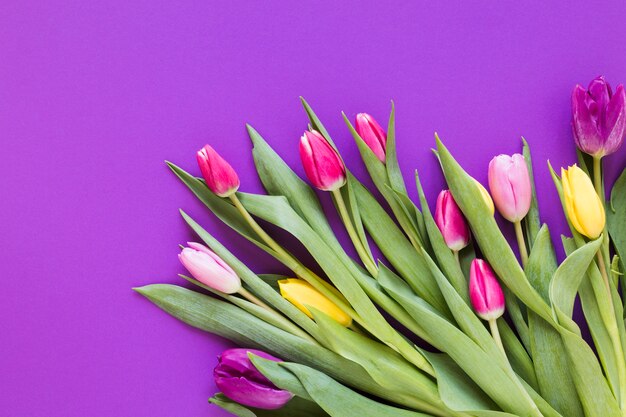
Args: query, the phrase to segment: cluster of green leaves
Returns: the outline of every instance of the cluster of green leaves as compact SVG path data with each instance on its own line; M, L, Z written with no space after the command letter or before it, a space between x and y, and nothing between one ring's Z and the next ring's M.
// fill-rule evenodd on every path
M624 345L623 305L617 291L622 268L617 258L612 264L614 311L608 311L599 296L601 280L594 256L603 243L602 238L587 242L573 230L573 239L563 240L569 257L558 266L547 225L541 225L536 197L523 224L530 257L523 269L483 201L474 182L437 137L437 154L447 183L473 231L474 243L462 252L460 264L446 245L435 223L416 173L419 207L411 201L397 161L394 112L393 106L389 121L385 164L377 158L344 116L369 173L386 206L382 205L362 183L348 172L348 182L341 190L359 241L371 258L370 242L375 243L386 259L377 262L376 271L366 270L346 253L327 219L316 193L292 171L256 130L248 125L256 168L268 195L237 193L247 212L288 232L305 247L329 281L323 281L288 251L279 254L249 225L230 201L211 194L202 180L171 163L169 167L218 218L337 303L353 317L360 331L345 328L315 309L312 320L280 296L275 285L276 277L257 275L191 217L181 211L184 219L203 241L237 272L247 289L276 309L272 313L236 296L216 293L221 299L174 285L150 285L137 290L170 314L195 327L223 336L244 347L262 349L286 360L280 364L253 357L254 365L276 385L294 393L297 397L281 410L253 410L234 403L219 393L209 401L239 416L478 416L544 416L548 417L621 416L617 360L610 333L605 326L609 316L618 318L618 335ZM499 320L498 325L506 352L504 356L483 323L473 312L469 302L466 265L478 251L488 260L506 287L509 321ZM618 256L626 252L626 179L622 175L613 190L608 225ZM581 337L581 331L571 314L578 294L599 357ZM319 131L334 146L330 135L306 101L302 100L311 127ZM433 349L420 349L390 324L383 312ZM524 141L524 153L532 175L529 146Z

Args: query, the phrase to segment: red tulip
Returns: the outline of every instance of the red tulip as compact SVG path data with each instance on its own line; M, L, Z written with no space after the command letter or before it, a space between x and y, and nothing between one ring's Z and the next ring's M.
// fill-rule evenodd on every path
M306 131L301 138L299 150L301 159L307 176L313 185L320 190L329 191L333 191L342 187L346 182L346 172L344 164L337 152L319 132L315 131Z
M470 230L460 209L454 200L449 190L442 190L437 199L434 219L439 229L443 236L445 242L448 247L456 253L468 245L470 238Z
M221 197L227 197L236 192L240 185L240 182L237 174L229 163L222 158L210 145L205 145L202 149L197 152L197 161L207 185L212 192Z
M377 156L380 161L384 163L386 158L386 144L387 136L385 132L373 117L366 113L359 113L356 117L356 121L355 126L356 130L366 144L373 152Z
M505 305L505 298L502 290L494 272L485 260L479 259L474 259L471 265L469 287L471 303L478 316L485 320L493 320L499 318L504 313Z

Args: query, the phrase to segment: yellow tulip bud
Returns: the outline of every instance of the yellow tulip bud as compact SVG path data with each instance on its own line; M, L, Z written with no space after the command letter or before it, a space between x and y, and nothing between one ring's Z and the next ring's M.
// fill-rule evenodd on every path
M312 314L305 306L313 307L318 310L323 312L343 326L349 326L352 322L352 318L330 300L315 289L307 282L301 279L286 279L284 280L279 280L278 283L281 295L308 316L312 318Z
M489 193L481 183L474 179L476 185L480 192L485 203L490 210L491 214L494 215L495 211L495 209L493 201Z
M564 198L567 215L574 228L580 233L592 239L597 238L603 231L605 224L605 213L603 204L595 190L591 180L585 172L575 165L572 165L566 170L562 168L561 173Z

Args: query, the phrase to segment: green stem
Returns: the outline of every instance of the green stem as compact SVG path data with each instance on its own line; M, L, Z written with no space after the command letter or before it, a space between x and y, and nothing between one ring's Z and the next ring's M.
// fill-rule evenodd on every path
M373 277L378 276L378 268L371 257L366 250L355 229L351 218L348 212L345 202L341 193L340 188L331 192L337 204L338 209L343 222L357 252L362 262Z
M522 266L525 267L528 261L528 253L524 238L524 235L521 224L521 220L514 222L515 233L517 241L522 262Z
M593 169L594 185L596 192L600 198L603 203L604 199L602 187L602 168L601 157L593 157Z
M507 356L501 338L497 325L497 319L491 319L489 320L488 321L489 325L492 336L497 345L502 352L506 359Z

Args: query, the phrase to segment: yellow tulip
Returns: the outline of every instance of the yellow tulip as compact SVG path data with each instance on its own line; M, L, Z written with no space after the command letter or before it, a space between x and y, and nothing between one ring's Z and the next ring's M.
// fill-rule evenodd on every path
M603 204L596 192L590 179L585 172L575 165L573 165L566 170L562 168L561 173L566 212L571 223L578 232L592 239L597 238L603 231L605 224L605 213Z
M477 186L485 203L490 210L491 214L494 215L495 211L494 203L489 193L481 183L474 179L475 183Z
M330 300L315 289L307 282L301 279L286 279L284 280L279 280L278 283L281 295L308 316L312 318L312 315L306 306L312 307L326 314L342 325L347 327L352 323L352 319L342 310Z

